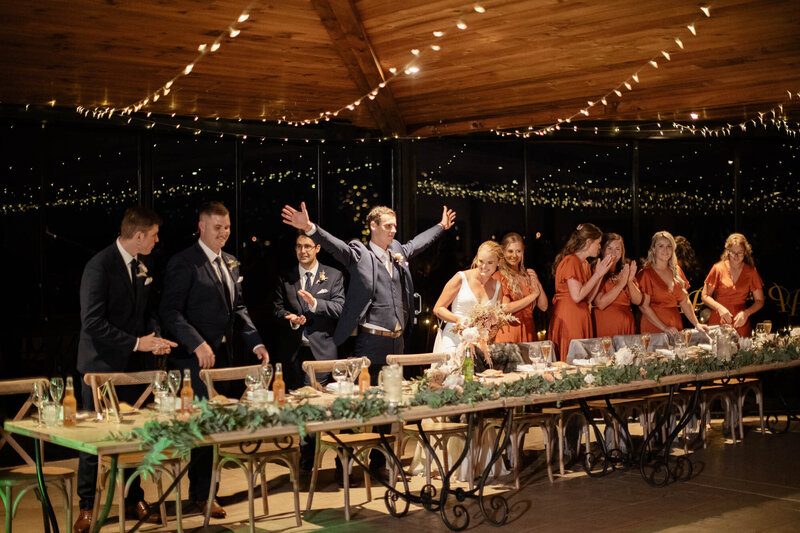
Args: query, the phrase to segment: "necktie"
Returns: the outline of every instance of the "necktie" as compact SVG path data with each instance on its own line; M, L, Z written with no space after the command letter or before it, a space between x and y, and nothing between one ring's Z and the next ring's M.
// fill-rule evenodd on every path
M136 280L138 268L138 262L136 258L133 258L130 262L131 284L135 293L136 287Z
M303 290L309 292L312 284L312 272L306 272L304 276L304 281ZM307 302L302 298L300 298L301 303L303 312L309 311L309 307Z
M232 309L232 300L226 276L224 274L220 257L217 257L214 261L218 272L219 278L228 307Z

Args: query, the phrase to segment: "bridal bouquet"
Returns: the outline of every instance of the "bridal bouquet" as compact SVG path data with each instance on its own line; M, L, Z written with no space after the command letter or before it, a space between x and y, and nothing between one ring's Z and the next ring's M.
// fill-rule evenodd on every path
M479 345L486 361L487 366L491 369L492 363L488 346L489 342L493 340L499 330L510 323L519 323L518 319L512 315L505 312L500 304L476 304L470 310L465 319L460 324L456 331L461 335L461 341L457 351L463 357L464 350L467 346L475 344Z

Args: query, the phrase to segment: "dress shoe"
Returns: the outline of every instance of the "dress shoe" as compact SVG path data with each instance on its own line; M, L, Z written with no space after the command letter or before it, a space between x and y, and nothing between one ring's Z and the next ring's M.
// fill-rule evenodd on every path
M217 519L224 519L226 516L226 512L224 508L215 499L210 502L211 511L210 516ZM207 510L206 507L208 500L196 500L196 506L200 509L202 514L205 515Z
M148 514L149 510L149 504L145 501L142 500L134 504L126 504L126 518L131 518L136 517L137 520L141 520L146 517L145 523L150 523L154 524L161 523L161 519L160 512L155 510L147 516Z
M88 533L90 528L92 517L92 510L84 510L80 510L78 518L75 523L73 527L73 533Z

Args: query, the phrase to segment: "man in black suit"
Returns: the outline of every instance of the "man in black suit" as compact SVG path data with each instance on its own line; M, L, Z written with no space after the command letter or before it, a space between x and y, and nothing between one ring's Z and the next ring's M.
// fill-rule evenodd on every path
M298 234L294 247L299 264L280 277L273 297L274 316L286 322L287 328L279 335L283 342L281 357L283 363L284 377L288 389L296 389L309 382L302 371L302 362L308 360L331 360L337 358L337 347L333 340L333 333L345 300L342 273L337 269L318 263L317 255L321 247L304 234Z
M77 368L83 374L94 372L126 372L144 369L138 352L168 353L176 344L158 336L160 331L151 308L151 291L153 279L150 273L151 264L148 257L158 239L159 226L162 222L159 216L149 208L139 206L127 209L122 220L119 239L92 257L85 267L80 287L81 327L79 340ZM88 532L91 523L97 476L97 456L81 452L79 459L77 492L80 499L80 513L73 530L77 533ZM148 513L148 507L137 476L132 483L126 500L127 504L126 515L135 515L140 519ZM92 389L81 380L82 403L85 408L93 405ZM153 512L147 522L160 523L159 513ZM127 392L120 390L120 396L125 397ZM126 472L126 477L133 472Z
M230 235L230 219L228 209L220 202L207 202L200 207L198 223L199 235L198 242L172 257L168 264L160 310L162 322L179 344L171 363L182 370L189 368L195 397L205 398L208 394L206 387L199 377L200 368L224 367L231 365L233 336L238 333L247 347L263 362L269 361L268 352L251 320L243 299L239 263L233 255L221 251ZM211 517L225 518L226 512L216 501L208 502L211 474L212 456L210 446L193 449L189 468L190 496L204 513L207 505L211 505Z

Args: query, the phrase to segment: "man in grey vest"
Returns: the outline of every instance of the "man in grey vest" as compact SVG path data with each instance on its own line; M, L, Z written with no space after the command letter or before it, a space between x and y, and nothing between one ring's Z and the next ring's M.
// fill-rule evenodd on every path
M344 305L335 330L333 340L339 346L352 334L356 332L355 353L366 356L371 360L370 373L374 379L385 363L387 354L400 354L404 351L403 332L408 327L413 303L413 285L408 261L435 241L442 233L453 225L455 212L443 207L442 220L431 228L421 233L404 245L394 239L397 230L396 215L392 209L384 206L374 207L366 217L370 230L370 240L367 246L356 240L346 243L310 221L304 202L299 211L287 205L283 208L282 215L285 223L303 231L350 271L350 281Z

